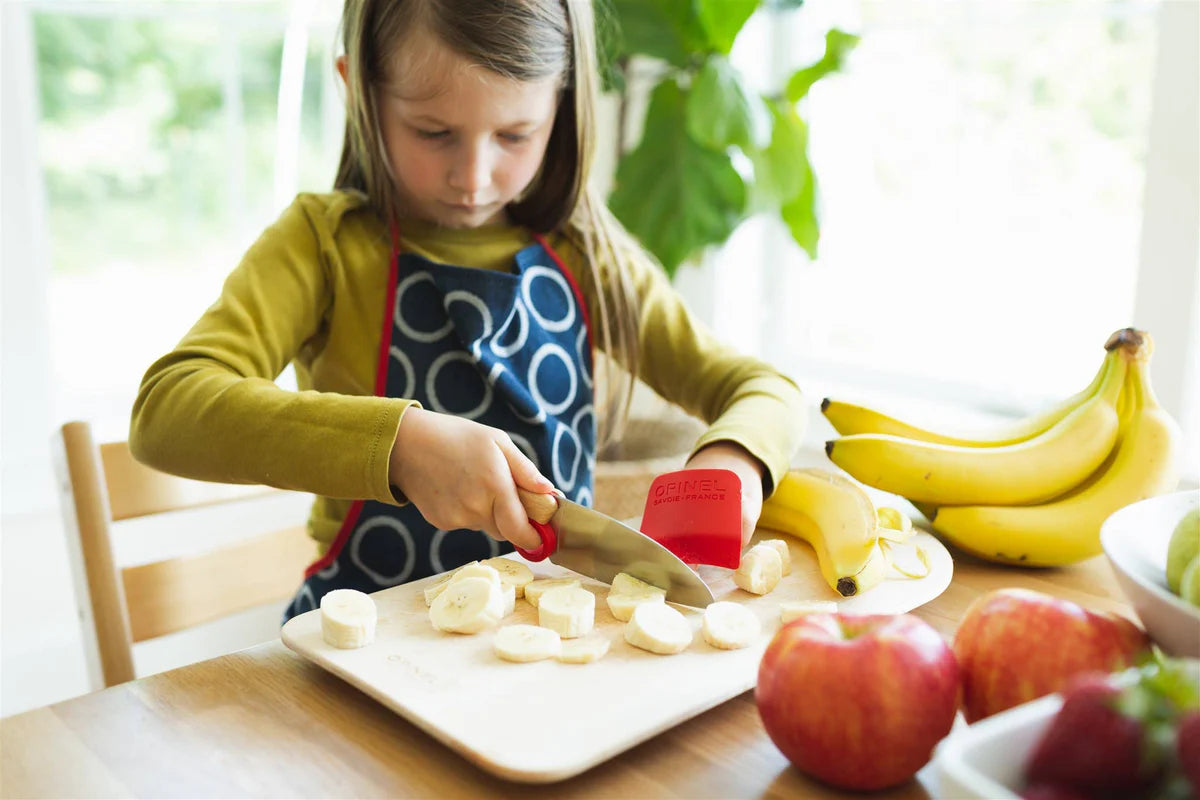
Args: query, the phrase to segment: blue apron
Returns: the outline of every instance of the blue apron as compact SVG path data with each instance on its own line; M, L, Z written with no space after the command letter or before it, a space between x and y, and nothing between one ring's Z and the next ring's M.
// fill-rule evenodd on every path
M412 253L399 254L397 231L393 229L390 279L375 392L379 396L416 399L426 409L466 418L507 431L516 445L570 499L590 507L595 456L595 425L590 331L583 297L566 267L541 236L516 254L513 273L436 263ZM412 503L399 507L371 500L354 501L329 551L306 570L306 577L284 614L284 620L318 607L323 594L336 588L350 588L369 593L512 551L513 547L472 529L440 530L426 521Z

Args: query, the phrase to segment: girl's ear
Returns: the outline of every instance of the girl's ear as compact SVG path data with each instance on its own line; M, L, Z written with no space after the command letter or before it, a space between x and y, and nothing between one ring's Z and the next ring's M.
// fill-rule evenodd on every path
M339 55L335 61L336 68L343 82L344 87L348 89L347 74L347 63L345 55Z

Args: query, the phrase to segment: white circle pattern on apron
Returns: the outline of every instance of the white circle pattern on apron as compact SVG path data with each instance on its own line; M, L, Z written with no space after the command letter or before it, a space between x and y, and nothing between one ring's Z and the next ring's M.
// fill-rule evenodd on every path
M492 405L493 390L489 382L481 376L475 375L482 390L482 396L476 406L462 410L450 409L441 400L437 391L437 379L439 374L449 363L462 362L474 366L474 362L468 353L460 351L448 351L437 358L430 367L426 378L425 389L427 400L432 408L441 413L447 413L473 420L483 414Z
M368 518L355 530L350 543L350 556L352 563L369 576L381 587L396 585L407 580L415 565L416 552L412 536L407 527L401 521L389 516L373 516ZM366 546L368 533L380 528L388 529L399 537L406 553L405 562L399 573L392 575L382 574L375 569L373 564L368 564L363 552Z
M407 318L401 311L403 301L408 293L418 284L427 282L436 288L432 276L427 272L416 272L403 280L396 288L396 296L394 304L393 321L395 325L414 341L429 343L439 340L451 332L453 324L448 317L443 325L431 331L423 331L413 328Z
M572 291L565 278L556 270L549 267L537 265L527 268L522 277L522 293L530 312L545 330L553 332L566 331L575 322L575 308ZM562 292L562 304L567 310L561 319L551 320L542 312L532 298L532 289L535 279L542 277L549 279Z

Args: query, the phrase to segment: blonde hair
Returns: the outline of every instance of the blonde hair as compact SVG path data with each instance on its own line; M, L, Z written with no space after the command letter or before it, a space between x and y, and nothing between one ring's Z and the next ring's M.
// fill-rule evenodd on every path
M596 143L596 111L600 92L593 7L590 0L346 0L341 23L346 63L347 109L346 134L334 188L361 191L385 221L399 210L378 120L376 88L383 83L405 38L418 31L431 33L460 55L504 77L525 82L558 76L561 89L558 109L541 168L527 191L507 208L511 221L540 233L560 230L583 255L597 298L593 316L602 349L625 368L625 373L607 369L599 445L620 438L629 410L638 362L639 318L630 267L632 259L649 257L609 211L601 195L588 184Z

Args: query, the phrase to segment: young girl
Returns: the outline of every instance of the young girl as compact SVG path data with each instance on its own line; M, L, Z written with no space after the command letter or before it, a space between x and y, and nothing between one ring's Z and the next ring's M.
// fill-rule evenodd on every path
M540 542L518 499L517 486L590 504L597 435L592 356L596 347L671 401L709 422L686 466L731 469L742 479L744 538L752 532L763 502L799 442L805 417L798 388L767 365L724 348L692 318L661 272L608 212L589 184L598 91L593 15L589 0L347 0L342 21L345 53L336 63L347 90L347 134L334 192L300 196L248 251L216 301L175 348L147 370L133 411L130 441L135 457L161 470L204 480L259 483L315 493L309 531L324 547L324 556L311 566L285 617L309 610L333 587L374 591ZM629 376L606 384L600 439L617 437L631 397ZM285 391L272 381L293 362L301 392Z

